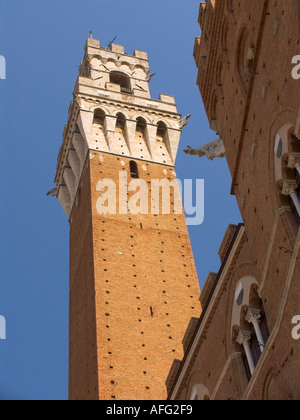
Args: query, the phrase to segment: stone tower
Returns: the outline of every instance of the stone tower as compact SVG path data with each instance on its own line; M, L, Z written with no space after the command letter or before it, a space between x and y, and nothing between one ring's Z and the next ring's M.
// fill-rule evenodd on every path
M165 382L174 359L182 359L183 353L181 341L190 319L200 314L199 287L189 237L183 212L175 212L176 188L170 188L170 211L165 214L157 208L161 203L163 194L158 194L160 202L153 205L152 180L177 183L174 165L182 128L185 122L177 112L174 97L161 94L159 100L151 99L148 84L151 78L147 53L136 50L133 56L125 54L122 46L113 44L107 49L100 47L99 41L88 39L69 113L69 119L64 131L63 142L59 155L53 195L57 195L69 219L70 227L70 324L69 399L98 400L163 399L167 397ZM138 182L149 191L146 202L138 199ZM131 198L142 211L136 212L129 208ZM108 192L110 186L111 190L106 203L103 198Z

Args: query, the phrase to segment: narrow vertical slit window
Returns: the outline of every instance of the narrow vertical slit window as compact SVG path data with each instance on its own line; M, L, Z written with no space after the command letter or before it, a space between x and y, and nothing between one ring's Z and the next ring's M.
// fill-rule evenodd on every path
M131 177L135 179L139 179L139 175L138 166L136 162L134 161L130 161L130 167Z

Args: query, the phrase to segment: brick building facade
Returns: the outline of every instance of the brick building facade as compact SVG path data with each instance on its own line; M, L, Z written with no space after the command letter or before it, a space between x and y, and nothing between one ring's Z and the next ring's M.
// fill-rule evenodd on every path
M300 149L300 79L295 68L300 51L300 1L270 0L208 0L200 5L199 23L202 31L201 38L196 38L194 55L198 69L198 84L211 127L224 142L227 160L232 177L232 192L236 197L244 224L229 227L220 251L222 265L219 274L210 274L201 295L203 311L200 319L192 319L187 331L184 360L175 360L167 381L169 399L215 399L300 400L300 342L292 336L294 317L300 314L299 278L300 274L300 201L299 197Z

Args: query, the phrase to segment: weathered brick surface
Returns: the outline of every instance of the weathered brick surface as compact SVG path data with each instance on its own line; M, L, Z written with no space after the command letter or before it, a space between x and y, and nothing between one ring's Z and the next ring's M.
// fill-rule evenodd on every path
M70 224L70 297L69 310L70 314L69 341L69 396L71 400L82 399L98 399L97 347L96 328L96 314L95 293L94 270L93 244L90 179L89 172L89 166L87 163L83 173L80 196L80 202L79 206L74 206L72 214L72 220Z
M128 171L128 183L130 179L129 159L98 152L91 152L91 158L84 171L78 207L74 207L71 217L71 279L71 332L71 398L128 399L166 399L165 382L174 358L182 358L183 352L181 342L190 318L200 314L199 295L200 291L184 215L123 215L101 215L97 212L96 203L101 193L96 191L99 180L105 178L113 180L118 187L119 171ZM153 179L174 178L174 168L158 164L138 162L140 177L149 183Z
M283 0L255 1L237 0L229 1L207 1L200 16L202 31L202 40L196 39L195 57L199 72L198 83L210 123L215 127L225 144L227 161L233 178L232 193L236 195L249 240L247 259L243 251L235 265L221 300L212 302L216 309L194 363L183 382L178 398L189 398L193 386L198 383L204 384L212 395L216 388L215 399L300 399L300 343L292 339L292 317L300 313L299 274L299 223L289 209L290 203L281 194L281 185L275 183L275 138L279 128L288 122L295 130L300 104L300 81L292 78L292 58L300 53L300 1L287 2ZM240 375L235 375L239 368L228 365L225 375L223 369L234 349L232 338L232 331L228 330L235 286L238 280L245 275L253 275L259 284L258 291L265 310L271 334L270 340L254 376L250 383L245 379L245 371ZM287 179L291 174L286 168L287 160L282 159L283 172ZM279 214L281 206L287 207ZM224 331L228 332L225 340ZM219 352L210 350L217 348ZM221 314L226 314L222 320Z

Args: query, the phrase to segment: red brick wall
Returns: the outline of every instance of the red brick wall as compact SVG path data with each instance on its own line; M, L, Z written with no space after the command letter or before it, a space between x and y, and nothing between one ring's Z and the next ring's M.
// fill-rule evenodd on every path
M163 399L167 397L165 382L174 359L182 357L182 340L191 316L200 316L199 286L184 215L127 215L100 215L95 207L100 194L96 189L99 180L105 178L113 180L118 187L119 171L126 170L130 181L129 159L92 151L90 163L83 176L79 207L74 209L71 218L71 268L78 262L78 271L72 269L71 278L73 289L71 296L71 341L75 347L71 348L72 362L71 378L77 378L71 389L77 388L73 395L88 397L92 391L99 392L99 399ZM174 178L174 168L138 161L140 178L150 183L152 179ZM95 370L99 381L95 385Z

